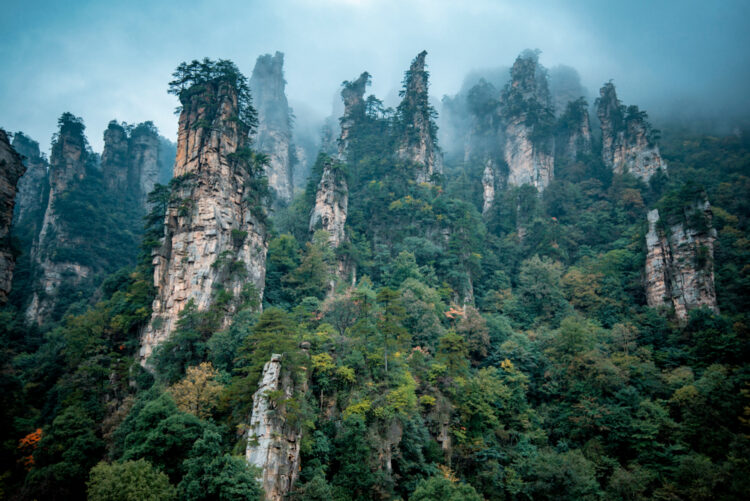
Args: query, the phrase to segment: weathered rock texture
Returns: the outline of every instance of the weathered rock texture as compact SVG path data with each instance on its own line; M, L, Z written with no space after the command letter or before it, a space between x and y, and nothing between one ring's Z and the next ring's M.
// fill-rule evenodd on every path
M252 285L262 298L267 248L266 229L262 217L248 200L254 196L251 186L251 175L242 160L248 152L248 130L237 118L239 109L238 96L234 86L225 79L207 81L200 88L184 90L181 96L182 109L179 121L177 156L174 169L175 181L165 220L164 242L154 255L154 283L157 289L151 321L142 335L140 357L144 365L156 346L168 338L175 327L179 313L192 300L200 312L214 305L216 291L223 290L238 298L247 285ZM235 310L237 302L232 302L221 309L225 324Z
M84 132L83 122L66 112L60 119L60 129L53 141L50 159L49 180L49 189L46 206L40 232L32 250L31 256L37 269L36 284L30 304L26 312L27 320L41 324L51 316L56 306L61 285L74 287L92 275L93 271L90 266L77 262L68 254L60 255L61 247L72 249L80 244L80 237L70 234L57 211L56 202L68 190L85 178L89 164L93 161Z
M604 164L613 169L617 173L629 172L639 178L647 181L657 172L661 170L666 171L667 167L660 155L654 132L647 119L647 114L639 110L637 106L624 107L618 99L614 85L610 81L600 89L600 97L596 100L597 114L601 124L602 138L602 157Z
M340 136L338 140L338 158L345 161L352 131L365 117L365 103L364 96L367 86L370 84L371 78L369 73L364 72L355 80L350 82L346 80L343 84L341 95L344 105L344 111L340 121Z
M253 408L247 437L246 458L247 462L260 468L263 472L259 479L265 492L265 499L269 501L280 501L290 492L300 469L300 431L287 424L285 405L280 401L291 398L294 394L294 386L289 375L283 374L280 354L273 354L270 361L265 364L258 390L253 397ZM268 394L280 390L282 394L276 401L270 400Z
M537 54L527 50L517 58L511 70L511 80L504 88L501 99L501 117L505 126L504 131L505 140L504 159L508 167L507 185L515 186L530 184L542 192L552 179L554 174L554 137L551 130L554 118L553 109L548 88L546 71L539 65Z
M39 144L22 133L18 132L13 136L13 148L24 157L23 162L26 167L26 171L19 181L14 212L14 220L13 225L16 227L28 225L31 221L36 221L42 214L47 186L47 171L48 165L46 160L40 153Z
M5 131L0 128L0 304L6 303L12 284L12 278L15 262L10 243L10 229L13 217L14 205L18 182L26 169L22 162L22 157L12 147Z
M321 228L329 232L331 245L336 248L344 241L348 204L348 190L347 183L340 164L330 157L325 162L321 179L317 189L315 203L311 212L309 227L311 232Z
M120 193L126 192L132 195L141 205L145 206L148 195L160 179L160 142L157 130L151 122L142 123L133 128L123 124L119 124L113 120L109 124L107 129L104 133L104 148L101 160L102 171L108 190Z
M586 100L583 97L577 100L569 102L559 121L559 133L556 144L560 155L568 160L574 161L580 156L590 155L592 151L592 144L590 123Z
M422 51L413 61L405 76L405 86L401 93L403 99L397 110L397 117L400 137L398 138L397 155L400 160L412 163L416 166L415 178L418 183L430 182L434 174L442 173L442 155L437 145L437 127L434 121L435 112L429 103L428 86L429 73L425 69L426 51Z
M684 211L682 220L661 222L659 212L656 208L648 213L649 230L646 236L647 254L645 269L646 297L649 307L672 307L678 320L685 323L690 310L704 306L718 312L714 283L713 260L716 231L712 226L712 214L708 201L696 203Z
M274 56L267 54L258 57L250 81L250 86L258 116L258 126L255 138L255 148L269 156L269 163L266 168L269 187L275 192L277 200L285 204L291 200L293 193L293 161L295 150L292 144L291 112L285 93L285 82L283 72L284 53L276 52Z

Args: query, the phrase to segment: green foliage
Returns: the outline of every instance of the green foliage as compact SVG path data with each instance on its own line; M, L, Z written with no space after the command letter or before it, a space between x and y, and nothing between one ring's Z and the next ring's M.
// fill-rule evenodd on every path
M169 477L157 470L145 460L141 460L109 464L101 462L92 468L90 479L88 483L87 498L92 501L168 501L177 499L177 491L169 482Z
M434 476L419 483L413 494L409 497L409 501L481 501L482 498L471 485L451 481L442 476Z

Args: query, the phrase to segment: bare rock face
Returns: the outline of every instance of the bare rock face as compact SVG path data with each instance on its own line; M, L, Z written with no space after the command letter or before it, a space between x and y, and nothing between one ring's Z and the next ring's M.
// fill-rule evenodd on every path
M331 246L337 248L345 239L345 228L348 206L348 187L340 164L329 157L325 163L321 179L317 190L315 203L311 213L309 227L311 232L321 228L329 233Z
M24 226L41 216L44 206L44 198L47 187L47 173L48 165L46 159L40 154L39 143L19 132L13 136L13 148L24 157L23 162L26 167L26 171L18 182L13 224L15 227Z
M255 138L257 150L269 156L269 163L266 170L269 186L275 193L277 199L286 205L291 200L293 193L293 164L294 149L292 145L291 113L285 93L285 82L283 72L284 53L277 52L272 57L269 53L258 57L250 80L250 86L258 116L258 126Z
M592 152L592 147L591 130L587 103L583 97L568 103L560 119L560 130L557 142L560 154L565 158L572 161L576 160L580 155L590 155Z
M545 70L538 62L538 55L534 52L526 51L517 58L511 70L511 80L503 90L501 98L501 119L505 125L504 132L505 140L504 159L508 166L507 185L516 186L531 184L542 192L552 179L554 174L554 137L551 132L554 115Z
M657 171L667 171L667 165L661 158L655 135L647 119L647 114L639 110L637 106L624 107L618 99L614 85L610 81L600 89L600 96L596 102L598 116L601 124L602 138L602 156L604 164L612 168L614 172L620 174L626 171L647 182Z
M487 214L490 210L494 202L498 186L499 180L498 170L497 167L492 159L486 159L482 177L483 195L483 214Z
M410 67L405 76L405 87L401 92L403 99L397 110L397 119L399 123L401 136L398 141L397 157L401 160L412 163L416 166L415 178L418 183L430 182L433 175L442 173L442 155L437 145L437 127L434 121L435 111L429 104L428 85L429 74L425 69L426 51L422 51L412 62Z
M41 229L30 256L38 269L37 285L25 314L30 322L42 323L53 314L58 298L61 284L76 286L94 274L91 267L77 262L69 256L60 256L58 250L62 246L74 249L81 238L70 234L56 210L56 202L69 189L84 179L92 159L84 133L85 128L82 121L69 113L64 113L59 121L60 129L53 139L50 161L49 178L49 191Z
M678 320L682 322L686 321L690 310L704 306L718 312L714 283L713 260L716 231L711 225L712 215L708 201L704 200L685 210L683 220L668 222L666 230L661 223L659 211L655 209L648 213L649 230L646 236L647 254L645 269L645 279L647 302L650 307L672 307Z
M148 196L160 178L160 142L157 130L151 122L145 122L133 127L126 124L120 124L113 120L109 124L107 129L104 133L104 148L101 160L102 173L108 189L114 192L129 192L144 208Z
M264 490L266 501L281 501L291 490L300 468L300 431L287 424L285 404L272 401L268 395L273 392L282 391L284 400L294 396L294 388L290 377L282 375L281 355L273 354L270 361L265 364L258 390L253 397L253 408L247 437L246 458L247 462L260 468L263 472L259 480Z
M152 318L141 338L140 359L144 365L155 347L169 337L175 327L180 311L192 300L199 311L204 311L213 305L217 291L223 290L238 298L244 292L262 294L264 285L267 244L265 223L255 204L247 201L256 195L251 188L251 174L243 160L248 154L248 129L237 118L240 111L237 89L226 79L221 77L183 91L180 96L182 107L179 122L177 156L174 168L174 186L165 218L165 232L162 246L154 255L154 283L157 289ZM221 311L225 324L237 308L232 301ZM247 291L248 286L256 290Z
M338 156L339 160L346 160L346 154L349 144L350 136L353 129L365 117L365 104L364 95L367 87L370 83L371 77L368 72L364 72L355 80L350 82L346 80L343 84L341 95L344 105L344 112L340 120L340 136L338 142Z
M5 131L0 128L0 304L4 304L11 290L13 270L16 262L10 248L10 229L13 217L14 205L18 181L24 173L26 169L22 162L22 157L12 147Z

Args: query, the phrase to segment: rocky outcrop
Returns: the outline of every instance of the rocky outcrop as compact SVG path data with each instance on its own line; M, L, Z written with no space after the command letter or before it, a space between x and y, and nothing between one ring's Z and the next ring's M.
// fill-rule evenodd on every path
M371 77L369 73L363 72L355 81L345 81L342 88L341 95L344 105L344 111L340 121L340 136L338 142L338 156L339 160L345 161L350 141L350 137L354 128L365 119L365 104L364 95L367 87L370 83ZM326 143L325 136L323 142ZM324 134L328 131L324 130Z
M253 408L247 437L246 458L247 462L261 469L263 474L258 479L264 489L266 501L280 501L290 492L300 470L300 431L287 423L285 401L294 396L294 388L290 377L282 372L281 354L273 354L270 361L265 364L258 389L253 397ZM277 394L281 394L271 399L269 394Z
M554 177L554 137L552 131L554 119L553 109L548 88L546 71L538 62L537 52L526 51L517 58L511 70L511 79L502 92L500 109L502 121L504 125L504 159L508 167L507 185L516 186L531 184L542 192Z
M10 243L10 230L13 217L14 207L18 181L24 173L26 169L22 162L22 157L12 147L5 131L0 128L0 306L6 302L11 289L13 271L15 262Z
M266 170L269 186L275 193L277 200L285 204L292 200L293 188L293 168L294 148L292 144L291 112L285 93L285 82L283 72L284 53L276 52L274 56L267 54L258 57L250 81L250 85L255 107L258 113L258 126L255 138L255 149L268 155L269 161Z
M49 319L54 312L59 296L59 290L63 283L67 286L74 287L93 275L93 271L90 266L77 262L71 252L63 250L75 249L80 243L80 237L70 234L66 222L57 211L57 202L68 190L72 189L85 178L90 165L94 161L84 134L85 127L81 119L65 112L59 120L59 132L54 136L50 158L49 181L49 189L45 211L40 231L30 254L36 268L36 286L26 312L27 320L40 324Z
M437 127L434 121L435 111L429 103L428 86L429 73L425 69L426 51L422 51L412 62L410 67L405 76L405 86L401 93L403 99L397 110L398 135L397 156L400 160L408 162L416 167L415 178L418 183L430 182L433 175L442 173L442 155L437 145Z
M671 307L679 321L686 322L690 310L704 306L718 312L714 283L713 261L716 230L711 226L712 214L708 201L704 200L686 208L681 216L662 222L658 209L651 210L648 214L649 229L646 236L647 254L645 269L645 279L647 302L650 307Z
M489 158L485 162L482 179L483 195L483 214L487 214L494 204L496 193L498 190L498 185L500 181L499 177L498 169L493 159Z
M248 147L249 129L245 122L237 119L244 114L242 97L236 83L237 73L215 78L182 90L179 95L182 106L179 122L177 154L171 199L166 212L163 244L154 254L154 284L157 289L152 318L141 338L140 358L144 365L155 347L169 337L176 325L179 314L191 300L200 312L214 306L217 293L230 293L234 300L222 306L219 313L225 324L234 312L243 293L253 292L262 297L264 284L267 243L262 201L253 187L257 185L248 162L253 155Z
M624 107L618 99L614 85L609 81L600 90L600 97L596 100L597 114L601 124L602 140L602 158L605 165L612 168L614 172L620 174L626 171L647 182L658 171L666 171L667 167L660 155L655 133L648 121L646 113L639 110L637 106Z
M133 127L126 124L120 124L113 120L109 124L107 129L104 133L104 148L101 160L101 168L106 185L109 190L118 193L128 193L140 204L145 207L148 195L160 178L160 140L157 131L152 122L145 122Z
M561 157L574 162L579 156L591 155L592 151L592 146L591 131L588 108L585 98L582 97L574 101L568 103L559 121L559 131L557 141L558 152Z
M26 171L18 182L13 223L14 227L26 226L41 219L47 186L47 173L48 165L46 159L40 154L39 143L19 132L14 134L13 141L13 148L22 156Z
M318 229L325 229L328 233L332 247L337 248L345 239L345 228L348 206L348 189L346 179L342 170L342 165L331 158L327 158L324 164L322 176L317 189L315 203L311 212L309 227L311 233Z

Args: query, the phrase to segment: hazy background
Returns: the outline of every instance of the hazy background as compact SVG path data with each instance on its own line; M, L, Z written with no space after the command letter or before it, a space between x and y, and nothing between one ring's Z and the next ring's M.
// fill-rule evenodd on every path
M152 119L165 137L176 137L175 97L165 93L172 71L181 61L207 57L232 59L249 78L257 55L284 51L288 96L302 126L330 114L340 83L367 70L374 76L371 92L392 102L411 59L422 49L427 49L433 98L458 92L467 72L509 66L524 48L540 48L542 64L548 67L564 64L576 68L592 98L602 83L613 78L622 101L642 106L656 119L677 115L683 120L701 118L704 127L727 128L750 115L747 91L750 73L750 2L739 0L704 1L688 0L607 2L597 1L399 0L151 1L55 1L4 2L0 19L0 127L30 134L46 152L59 115L66 110L84 118L92 148L101 152L103 131L111 118L132 123Z

